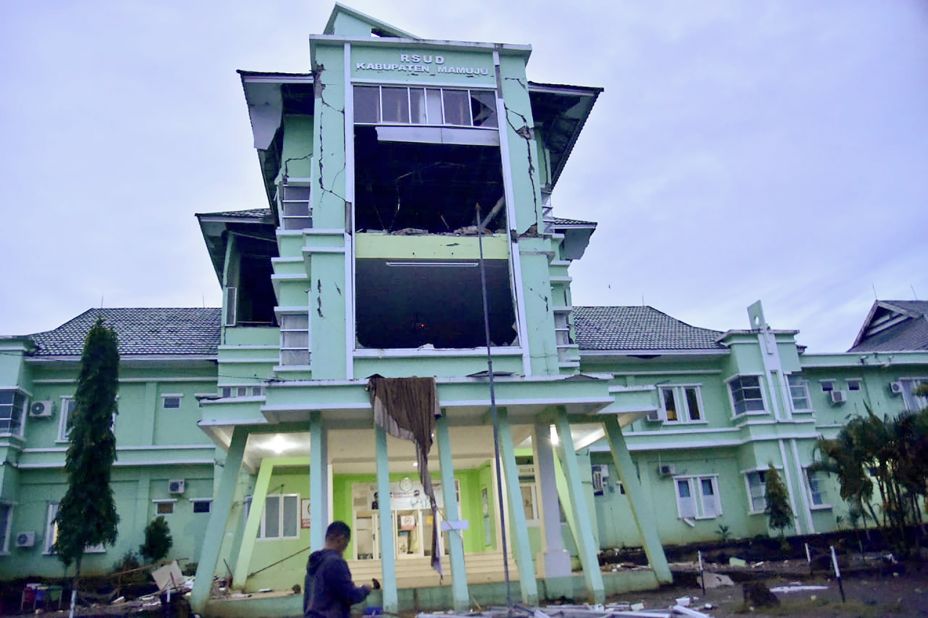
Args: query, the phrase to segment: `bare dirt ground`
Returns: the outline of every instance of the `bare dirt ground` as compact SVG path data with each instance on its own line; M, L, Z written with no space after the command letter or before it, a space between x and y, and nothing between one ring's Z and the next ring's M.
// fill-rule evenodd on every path
M649 593L637 593L611 598L609 602L643 602L647 609L666 608L674 604L676 598L689 596L693 599L690 608L700 611L716 618L753 616L758 618L792 616L800 618L839 617L877 618L882 617L915 617L928 616L928 569L919 573L910 568L907 573L896 576L873 574L845 577L843 581L847 600L843 603L836 581L821 576L798 578L771 577L754 581L762 581L772 588L792 583L827 586L827 590L781 593L776 594L781 603L780 607L751 609L744 604L741 584L708 590L705 596L697 585L679 584ZM712 604L712 609L703 609L706 603Z

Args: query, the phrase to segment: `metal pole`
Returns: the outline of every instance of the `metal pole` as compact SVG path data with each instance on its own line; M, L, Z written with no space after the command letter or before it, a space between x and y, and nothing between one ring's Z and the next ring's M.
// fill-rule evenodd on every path
M706 591L705 581L704 572L705 574L703 560L701 550L698 550L697 554L698 556L698 564L700 576L702 593L705 597Z
M842 598L842 602L846 602L845 592L843 586L842 579L835 551L834 546L830 546L831 556L834 570L839 587L840 593Z
M502 478L499 438L498 414L496 405L494 375L492 357L485 266L482 240L484 221L481 221L480 205L476 204L477 231L479 252L479 261L481 285L488 374L491 418L493 427L493 435L498 508L501 533L505 588L506 586L506 604L511 612L513 606L511 593L509 564L508 557L508 543L503 503ZM488 217L492 216L497 209L495 208Z
M808 543L804 543L805 551L807 559L807 563L809 567L810 575L813 573L813 569L810 549Z

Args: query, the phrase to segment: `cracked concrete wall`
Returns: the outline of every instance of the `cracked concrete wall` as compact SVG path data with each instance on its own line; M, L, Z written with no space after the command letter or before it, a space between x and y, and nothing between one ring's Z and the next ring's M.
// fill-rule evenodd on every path
M500 59L500 80L505 104L506 116L503 126L508 133L509 157L504 163L510 167L513 194L516 207L516 230L520 236L518 245L520 253L527 340L533 373L552 375L559 373L548 255L553 250L549 240L535 237L531 230L542 229L541 170L545 163L539 158L526 74L526 57L520 56L502 55Z
M338 379L347 377L346 320L346 296L344 231L346 223L346 212L351 208L346 197L346 187L344 50L342 44L319 44L314 49L312 63L315 82L315 121L313 125L313 153L311 169L311 201L314 228L318 230L331 230L333 234L324 238L307 238L307 246L310 278L309 293L310 342L312 375L314 379ZM336 246L313 246L313 240Z

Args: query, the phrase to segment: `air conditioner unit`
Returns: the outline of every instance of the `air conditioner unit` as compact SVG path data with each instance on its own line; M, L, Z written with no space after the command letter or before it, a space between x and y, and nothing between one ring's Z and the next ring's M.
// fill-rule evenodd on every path
M673 464L660 464L657 470L659 475L664 476L673 476L676 472L676 466Z
M36 401L32 403L29 409L29 416L35 418L51 417L53 410L53 403L49 400L44 400L40 401Z
M904 393L903 384L901 381L893 381L889 383L889 388L892 394L896 395L900 395Z
M650 423L659 423L663 421L661 411L660 409L653 409L648 412L645 418L646 421Z
M185 491L185 480L179 479L169 480L169 494L183 494Z
M35 534L34 530L29 532L21 532L16 535L15 542L16 547L21 548L27 548L35 546Z
M831 404L844 404L847 400L847 392L840 390L834 390L830 392Z

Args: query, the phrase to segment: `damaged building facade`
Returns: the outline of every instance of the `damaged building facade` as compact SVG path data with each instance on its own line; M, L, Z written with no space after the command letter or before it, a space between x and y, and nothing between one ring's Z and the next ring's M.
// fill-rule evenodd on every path
M834 435L849 414L898 412L924 405L913 390L928 374L928 333L888 336L925 322L926 303L876 303L850 353L806 354L792 331L769 328L759 302L748 309L749 328L722 332L690 326L649 307L574 307L568 266L582 256L596 224L557 217L550 196L601 89L528 81L529 46L425 40L337 4L322 35L310 36L311 72L303 74L240 72L268 202L251 210L197 214L223 296L222 309L92 309L53 331L0 340L0 543L0 576L62 574L53 552L55 507L65 491L63 462L82 337L98 316L118 331L122 357L114 489L121 518L118 545L89 553L84 569L103 571L140 542L145 523L161 513L176 539L172 556L198 563L192 601L198 612L221 613L224 601L209 598L212 576L226 577L239 591L286 590L302 581L307 549L321 547L327 522L342 519L355 531L346 555L358 582L375 576L385 584L376 601L389 611L414 607L464 607L500 599L505 529L515 594L525 603L563 596L602 600L608 593L652 587L671 578L662 546L715 539L722 524L737 538L767 533L763 496L764 472L770 463L782 470L795 516L794 535L834 530L847 511L832 479L808 473L816 437ZM437 510L426 496L414 443L395 437L375 423L368 383L373 378L435 377L438 409L429 464ZM644 547L651 569L603 574L596 558L601 548ZM486 343L490 339L502 466L496 470ZM282 616L299 605L295 597L278 597L276 609ZM440 554L443 576L432 569L432 551Z

